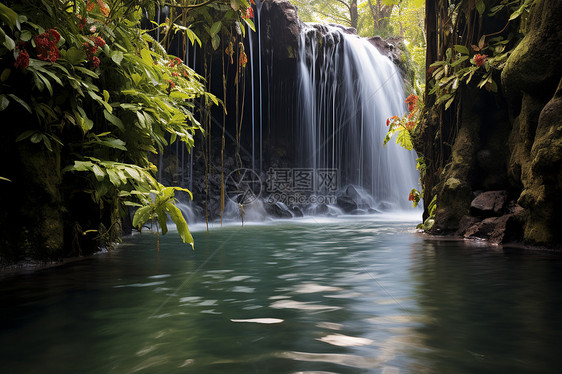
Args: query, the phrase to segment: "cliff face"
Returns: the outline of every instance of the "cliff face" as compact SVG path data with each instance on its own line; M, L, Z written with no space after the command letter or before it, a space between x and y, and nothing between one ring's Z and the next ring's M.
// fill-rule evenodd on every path
M495 95L473 87L466 87L462 93L462 108L459 112L459 125L450 147L450 156L444 167L426 175L423 186L430 191L425 196L437 196L437 207L432 232L488 239L497 243L516 241L559 248L562 241L562 216L556 212L562 202L562 80L562 55L559 50L562 45L562 2L555 0L538 0L529 15L527 34L510 56L501 75L501 93ZM452 129L439 128L440 118L430 110L421 126L416 148L421 154L438 157L439 151L435 150L435 136Z
M538 243L562 243L562 216L557 211L562 203L562 73L562 54L560 50L562 43L562 2L555 0L543 0L538 3L532 16L529 32L510 58L502 74L502 81L510 108L513 126L509 138L510 157L507 170L510 180L522 189L517 202L528 212L524 227L524 237L526 241Z

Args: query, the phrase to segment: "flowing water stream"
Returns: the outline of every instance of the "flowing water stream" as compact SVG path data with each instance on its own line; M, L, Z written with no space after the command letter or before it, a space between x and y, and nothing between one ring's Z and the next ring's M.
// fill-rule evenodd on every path
M147 233L129 238L115 251L54 268L0 279L0 365L2 373L409 373L553 373L559 371L559 343L562 338L562 259L548 254L511 252L485 246L470 246L461 241L429 240L414 231L416 217L377 215L360 218L286 220L257 225L232 226L194 234L197 248L193 251L172 232L161 238L160 254L156 253L155 236Z

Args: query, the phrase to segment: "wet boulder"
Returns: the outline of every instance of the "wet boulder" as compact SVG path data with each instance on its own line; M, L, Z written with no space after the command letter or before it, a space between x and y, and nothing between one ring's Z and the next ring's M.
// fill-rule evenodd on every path
M470 208L470 212L472 216L482 217L486 217L499 216L504 210L506 205L507 199L507 191L488 191L480 194L471 202Z

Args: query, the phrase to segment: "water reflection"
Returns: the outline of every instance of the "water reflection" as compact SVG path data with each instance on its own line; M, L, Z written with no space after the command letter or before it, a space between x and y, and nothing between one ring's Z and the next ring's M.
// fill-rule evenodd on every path
M112 254L29 275L8 278L0 282L1 327L0 335L2 371L9 373L78 373L300 373L492 373L557 372L558 342L562 336L562 323L557 313L562 305L561 260L537 254L520 254L467 246L463 243L427 240L411 231L412 223L386 222L379 218L302 224L288 223L266 226L230 227L210 234L196 233L197 251L188 251L176 236L163 237L159 254L155 253L154 236L137 237Z

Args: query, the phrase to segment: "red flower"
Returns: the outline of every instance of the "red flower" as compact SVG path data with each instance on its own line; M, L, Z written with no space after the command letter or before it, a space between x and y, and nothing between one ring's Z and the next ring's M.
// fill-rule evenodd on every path
M406 98L405 103L409 104L408 105L408 108L409 112L412 112L417 109L417 104L419 99L418 96L411 94Z
M253 8L251 7L249 7L245 9L247 10L246 11L244 15L243 13L241 17L244 19L253 18L254 14L253 12Z
M98 47L102 48L104 47L106 43L103 38L99 37L95 37L90 38L94 41L94 44Z
M20 69L24 69L28 67L29 63L29 56L28 52L24 49L21 49L18 54L16 61L14 64L15 67Z
M172 90L176 85L173 81L169 80L167 80L167 81L169 85L169 90Z
M37 57L41 60L45 61L56 62L60 55L58 48L56 44L60 39L60 35L55 29L50 29L43 33L34 37L34 41L36 46Z
M60 40L60 35L56 29L50 29L46 32L48 32L50 39L51 40L52 40L56 43L58 43Z
M91 61L94 69L98 67L100 64L100 60L97 56L93 56Z
M177 76L175 77L180 76L180 74L176 72L172 72L172 74L171 72L172 76Z
M178 65L182 64L182 60L179 58L178 57L174 57L173 62L174 60L174 65Z
M415 123L414 121L410 121L405 124L406 129L410 131L411 130L415 127Z
M415 196L413 192L412 191L409 195L409 201L413 201L415 200Z
M86 17L80 17L80 22L78 26L80 30L83 30L84 26L86 25L87 21Z
M474 61L477 67L479 67L483 65L486 61L487 59L487 55L483 55L477 54L474 57Z
M386 125L388 127L390 123L390 118L387 118Z

